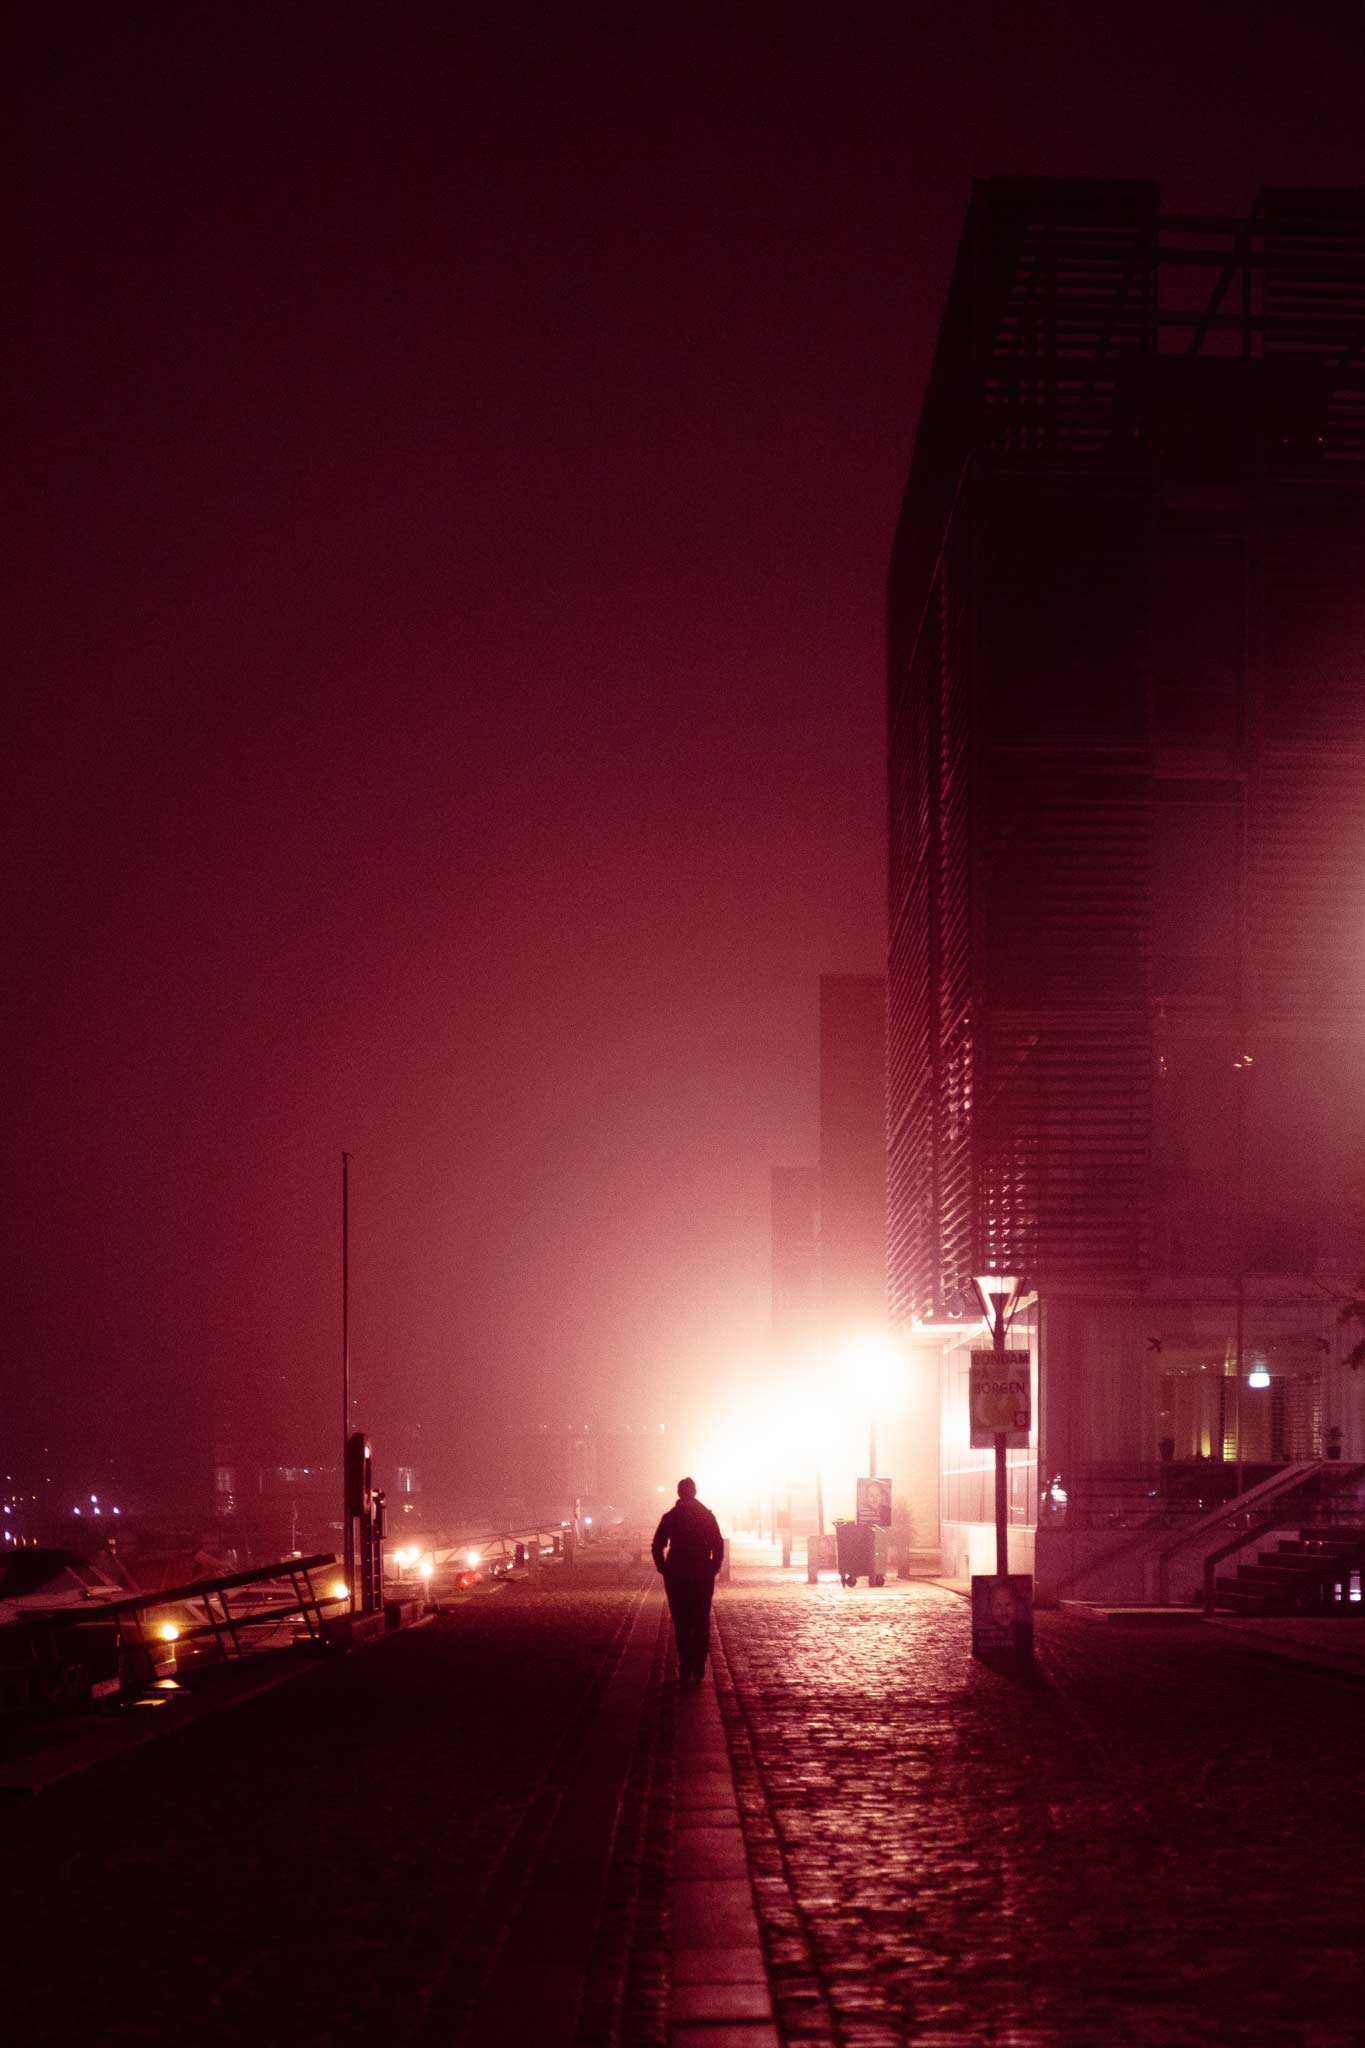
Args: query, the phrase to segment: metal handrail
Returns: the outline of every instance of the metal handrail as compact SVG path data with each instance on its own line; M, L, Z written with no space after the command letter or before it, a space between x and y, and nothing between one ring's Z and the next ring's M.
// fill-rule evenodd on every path
M1190 1543L1228 1523L1231 1518L1260 1508L1273 1499L1279 1499L1318 1478L1322 1469L1320 1461L1312 1460L1288 1466L1259 1485L1221 1504L1158 1550L1158 1598L1161 1605L1169 1604L1170 1563L1175 1553ZM1243 1536L1233 1547L1250 1538Z
M231 1613L226 1596L231 1590L288 1578L295 1598L287 1604L299 1608L311 1639L321 1639L321 1608L336 1597L315 1592L311 1572L336 1564L335 1553L319 1553L281 1560L269 1565L200 1578L173 1587L131 1592L108 1599L92 1599L79 1606L64 1606L26 1614L7 1625L14 1628L58 1630L99 1620L114 1620L122 1637L124 1622L130 1623L135 1646L151 1668L152 1656L144 1625L145 1617L159 1609L195 1600L203 1602L206 1622L182 1629L179 1636L187 1641L212 1633L224 1657L243 1655L238 1629L282 1617L279 1607L250 1614ZM213 1602L216 1597L221 1613L215 1614Z

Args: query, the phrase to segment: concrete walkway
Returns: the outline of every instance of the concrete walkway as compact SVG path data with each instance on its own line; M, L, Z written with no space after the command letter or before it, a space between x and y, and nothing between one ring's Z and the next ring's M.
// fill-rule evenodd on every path
M681 1696L674 1737L672 1874L668 1895L671 1990L669 2011L671 2048L778 2047L730 1755L712 1681Z

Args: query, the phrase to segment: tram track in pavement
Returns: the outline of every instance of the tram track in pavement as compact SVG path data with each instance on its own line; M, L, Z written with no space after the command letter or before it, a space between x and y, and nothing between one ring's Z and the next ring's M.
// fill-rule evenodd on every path
M492 1864L426 1992L423 2011L407 2039L416 2048L516 2048L533 2039L539 2048L602 2048L617 2037L622 2015L657 1729L657 1712L650 1714L663 1656L662 1606L652 1574L642 1571L594 1676L546 1757L536 1790Z
M607 1815L576 1984L543 2038L570 2040L561 2011L617 2010L634 1906L627 1823L642 1723L662 1608L649 1573L625 1559L601 1559L534 1586L509 1586L426 1628L402 1631L186 1730L178 1743L149 1742L4 1813L10 1869L22 1870L1 1944L14 2037L33 2044L96 2040L239 2042L245 2038L407 2043L459 2039L453 2021L503 1961L530 1962L519 1906L535 1894L535 1859L572 1800L587 1740L605 1710L615 1716L603 1761L613 1767L593 1795ZM47 1901L59 1891L82 1934L82 1971L52 1977L25 1967L48 1937ZM153 1911L173 1969L119 1976ZM634 1721L612 1688L642 1617L646 1641L636 1647Z

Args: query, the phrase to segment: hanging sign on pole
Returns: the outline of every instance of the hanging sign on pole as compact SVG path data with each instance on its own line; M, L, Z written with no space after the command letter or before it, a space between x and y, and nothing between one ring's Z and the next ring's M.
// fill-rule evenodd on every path
M994 1350L972 1350L970 1361L970 1447L986 1449L994 1447L1002 1434L1007 1448L1024 1448L1028 1446L1031 1421L1030 1354L1025 1348Z

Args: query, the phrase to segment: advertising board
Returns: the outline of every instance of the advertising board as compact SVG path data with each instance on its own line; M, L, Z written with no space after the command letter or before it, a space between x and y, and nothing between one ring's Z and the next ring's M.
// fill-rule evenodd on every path
M1028 1446L1031 1423L1030 1355L1026 1349L973 1350L970 1359L970 1444L972 1448L993 1448L998 1434L1005 1436L1006 1448L1024 1448Z

